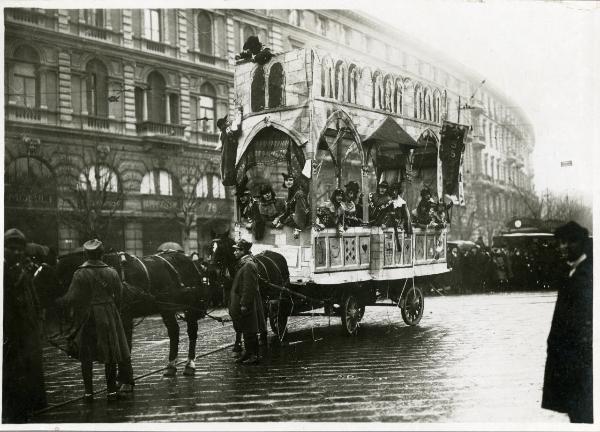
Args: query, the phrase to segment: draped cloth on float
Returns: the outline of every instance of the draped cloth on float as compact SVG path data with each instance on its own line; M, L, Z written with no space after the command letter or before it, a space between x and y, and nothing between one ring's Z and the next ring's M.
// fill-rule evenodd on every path
M439 155L442 165L443 187L443 194L459 196L460 169L462 156L464 152L465 148L464 140L469 127L446 121L444 121L441 133L441 139Z

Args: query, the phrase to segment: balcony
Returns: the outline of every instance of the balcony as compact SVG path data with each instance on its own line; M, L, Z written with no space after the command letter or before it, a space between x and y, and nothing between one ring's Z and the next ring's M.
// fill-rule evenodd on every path
M200 145L205 146L216 147L219 141L219 134L217 133L198 131L191 131L191 137L190 142Z
M177 56L178 48L165 43L137 37L134 37L134 47L141 50L158 54L162 54L170 56L175 57Z
M16 8L5 9L7 22L17 22L17 23L56 30L58 25L58 18L53 15L49 15L50 11L47 13L32 9Z
M136 124L136 128L138 135L145 136L162 136L178 138L183 138L184 134L185 126L181 125L165 123L161 123L149 121L144 121Z
M86 130L90 130L111 133L123 133L123 122L119 120L113 118L93 116L89 115L80 115L74 114L73 117L74 123L82 129Z
M80 22L71 27L72 33L75 33L82 37L88 38L120 44L121 40L121 33L116 32L102 27L99 27ZM72 29L75 25L76 29Z
M474 135L472 139L472 148L475 150L481 150L485 148L486 144L483 136L475 135Z
M208 54L203 53L195 50L188 50L188 53L190 61L201 64L207 64L216 66L220 68L228 68L228 61L225 59Z
M5 106L5 113L7 121L13 121L44 124L54 124L56 121L56 113L44 108L20 106L11 104Z

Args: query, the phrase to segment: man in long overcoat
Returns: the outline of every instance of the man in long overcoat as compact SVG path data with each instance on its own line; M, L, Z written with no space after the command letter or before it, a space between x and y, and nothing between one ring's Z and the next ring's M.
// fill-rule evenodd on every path
M592 352L593 266L592 250L587 230L574 222L569 222L555 230L555 237L559 240L562 251L566 250L567 262L559 289L550 331L547 342L547 358L545 370L542 407L567 414L572 423L593 423L593 407Z
M67 294L59 299L59 303L73 308L74 319L70 334L71 354L80 360L85 392L85 401L93 401L93 362L97 361L105 364L105 374L109 401L117 400L119 396L117 392L117 363L128 365L130 358L130 353L118 308L122 292L122 284L116 271L101 260L103 251L102 242L96 239L85 242L84 247L88 260L76 270Z
M31 277L25 256L26 239L23 233L17 229L13 228L6 231L4 238L4 275L3 279L4 303L3 354L3 374L2 421L8 423L22 423L27 421L31 412L47 407L43 369L40 324L41 320Z
M259 362L258 351L258 338L257 333L266 331L266 324L262 301L259 289L258 269L250 251L252 243L242 239L234 245L234 254L239 263L232 284L229 309L235 331L243 334L245 351L238 361L243 364L255 364Z

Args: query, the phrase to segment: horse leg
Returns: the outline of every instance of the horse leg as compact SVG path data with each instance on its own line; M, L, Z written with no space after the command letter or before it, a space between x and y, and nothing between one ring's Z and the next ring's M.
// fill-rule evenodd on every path
M199 316L195 313L191 311L187 311L185 314L185 317L187 325L187 331L189 344L188 349L188 360L185 366L183 374L187 376L193 376L195 373L195 354L197 341L198 323Z
M171 377L175 376L176 372L176 364L178 352L179 340L179 326L176 319L175 313L164 312L160 314L167 329L168 334L170 342L169 355L169 361L165 372L162 376Z
M236 332L236 337L233 349L233 352L238 353L242 352L242 333L240 332Z

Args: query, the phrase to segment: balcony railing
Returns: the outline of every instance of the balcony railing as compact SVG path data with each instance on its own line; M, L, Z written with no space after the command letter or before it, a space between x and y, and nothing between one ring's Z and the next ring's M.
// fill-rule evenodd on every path
M176 137L180 138L184 136L185 125L180 125L154 122L150 121L144 121L136 124L136 130L139 135L148 136L167 136Z
M30 107L14 105L5 105L6 116L8 120L28 122L39 123L48 123L49 111L45 109L34 107Z
M58 19L56 16L47 14L47 13L31 9L17 8L13 8L9 9L5 9L7 21L18 22L24 24L40 27L55 29L58 23Z
M162 42L154 41L144 38L134 37L134 46L139 49L150 52L167 55L175 57L177 53L178 48Z
M219 135L218 133L198 131L192 131L192 137L190 141L197 144L201 145L212 146L216 146L219 141Z
M89 115L84 115L74 114L73 117L74 124L85 130L89 130L100 131L110 133L123 133L123 121L112 118Z

